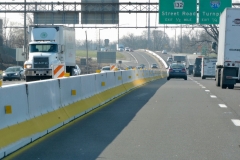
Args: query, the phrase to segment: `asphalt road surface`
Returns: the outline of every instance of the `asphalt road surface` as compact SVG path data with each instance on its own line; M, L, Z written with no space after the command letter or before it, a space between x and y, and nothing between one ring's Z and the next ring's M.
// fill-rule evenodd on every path
M155 160L237 160L240 156L240 125L239 121L240 117L240 100L239 95L240 85L236 86L234 90L216 88L214 79L209 79L203 80L197 77L193 77L189 76L187 81L180 79L172 79L168 81L165 79L158 80L149 83L123 96L85 116L76 120L62 128L54 132L7 157L6 159L27 160L25 159L38 160L42 159L47 160L57 159L60 160L72 159L95 160L144 160L148 159Z

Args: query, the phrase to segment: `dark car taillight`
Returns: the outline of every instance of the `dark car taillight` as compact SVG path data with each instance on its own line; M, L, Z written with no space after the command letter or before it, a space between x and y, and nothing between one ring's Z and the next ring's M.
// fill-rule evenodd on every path
M172 72L173 70L174 69L169 69L169 72Z

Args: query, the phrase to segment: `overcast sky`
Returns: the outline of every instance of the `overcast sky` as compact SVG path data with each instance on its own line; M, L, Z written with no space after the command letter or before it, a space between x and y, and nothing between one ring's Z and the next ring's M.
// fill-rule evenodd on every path
M119 25L122 26L147 26L146 13L142 13L136 14L134 13L130 14L120 13L119 16L120 20L119 21ZM87 31L88 35L88 40L97 41L98 41L99 35L99 29L84 29L77 28L76 31L76 38L82 40L86 39L85 38L85 31ZM110 43L114 41L117 41L118 35L118 30L113 28L111 29L101 29L100 34L100 38L103 39L109 39ZM134 33L136 35L140 35L145 29L132 29L128 28L130 29L120 29L119 32L120 38L124 35L126 35L130 33ZM23 23L23 18L16 13L14 14L7 13L6 16L10 21L14 21L18 22ZM153 26L164 26L158 24L158 14L151 14L150 21L150 25ZM166 33L171 37L174 37L175 33L173 29L165 29ZM148 2L149 0L144 0L130 1L132 0L127 1L119 0L120 4L122 2ZM24 2L24 0L1 0L1 2ZM60 0L41 0L41 2L63 2ZM0 17L4 19L6 14L2 13L1 12ZM64 0L64 2L76 2L73 0ZM232 0L233 3L240 2L240 0ZM159 0L150 0L151 3L152 2L159 2ZM180 29L177 29L176 32L178 34L180 33ZM27 2L31 2L34 0L27 0ZM117 26L115 25L107 25L110 26ZM162 29L157 29L160 30L164 30ZM80 25L77 26L81 26L81 23ZM102 25L97 25L100 26Z

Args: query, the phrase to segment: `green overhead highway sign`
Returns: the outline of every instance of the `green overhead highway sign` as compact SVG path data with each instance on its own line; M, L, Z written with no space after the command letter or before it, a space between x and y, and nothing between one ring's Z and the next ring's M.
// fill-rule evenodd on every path
M231 7L232 5L232 1L230 0L199 0L199 24L219 24L219 18L221 14L226 7Z
M197 0L159 0L159 24L196 24L197 10Z

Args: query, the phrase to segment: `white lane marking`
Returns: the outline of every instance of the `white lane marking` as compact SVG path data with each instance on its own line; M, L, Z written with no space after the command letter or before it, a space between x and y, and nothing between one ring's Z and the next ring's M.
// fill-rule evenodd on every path
M210 95L211 98L218 98L214 95Z
M235 126L240 126L240 120L236 119L231 119Z
M210 90L205 90L206 92L210 92Z
M138 64L138 63L137 59L132 55L134 54L128 53L130 54L131 54L131 55L135 60L137 64Z
M202 88L207 88L203 86L202 86Z
M228 107L224 104L220 104L218 105L222 108L226 108Z
M151 67L149 61L141 54L140 54L147 62L149 66L149 69Z

